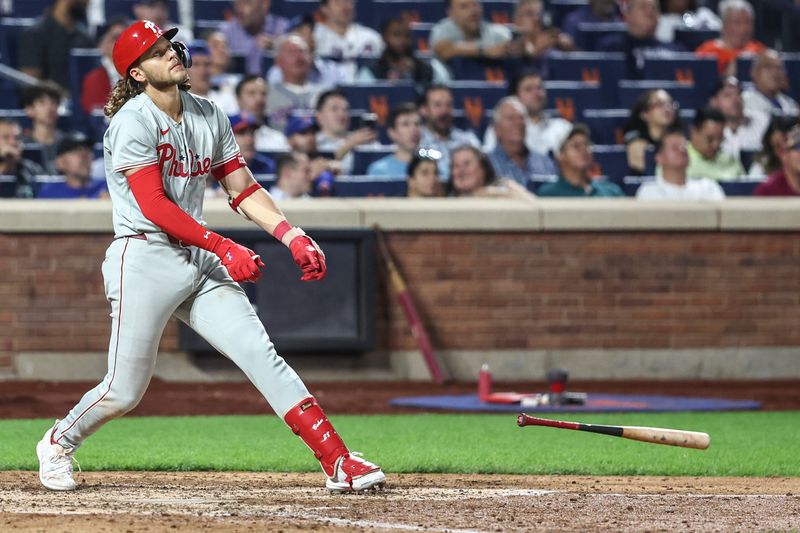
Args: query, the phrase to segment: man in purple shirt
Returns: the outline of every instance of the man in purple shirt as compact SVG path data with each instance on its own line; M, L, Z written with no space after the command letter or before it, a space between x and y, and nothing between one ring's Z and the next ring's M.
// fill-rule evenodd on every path
M245 69L247 74L264 74L261 70L261 58L264 50L271 50L275 39L289 31L290 23L288 19L269 13L271 5L271 0L235 0L234 5L235 15L233 19L222 24L221 30L227 39L231 55L245 55Z

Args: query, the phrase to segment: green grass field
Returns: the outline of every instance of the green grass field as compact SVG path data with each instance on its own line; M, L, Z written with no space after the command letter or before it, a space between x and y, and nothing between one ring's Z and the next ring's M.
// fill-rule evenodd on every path
M383 466L387 472L630 475L763 476L800 476L800 411L776 412L563 415L558 418L592 423L665 427L709 432L712 446L704 451L643 443L602 435L540 427L517 428L514 414L496 415L470 414L457 415L429 414L366 416L334 416L330 417L352 450L363 451L367 458ZM319 467L307 448L275 416L221 416L217 417L129 417L111 422L86 442L76 455L84 470L154 470L317 471ZM35 444L53 420L0 420L0 470L37 470Z

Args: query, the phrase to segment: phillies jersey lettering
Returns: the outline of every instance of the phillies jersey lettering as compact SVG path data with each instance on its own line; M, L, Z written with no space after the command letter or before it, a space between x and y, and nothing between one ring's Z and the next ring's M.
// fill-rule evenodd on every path
M106 176L113 205L113 223L116 237L162 231L144 216L130 190L124 172L156 163L161 171L165 195L201 224L205 224L202 218L202 209L207 179L215 179L211 175L214 168L240 156L227 116L213 102L180 90L183 112L180 122L176 122L156 107L147 95L141 94L128 101L111 120L103 140Z

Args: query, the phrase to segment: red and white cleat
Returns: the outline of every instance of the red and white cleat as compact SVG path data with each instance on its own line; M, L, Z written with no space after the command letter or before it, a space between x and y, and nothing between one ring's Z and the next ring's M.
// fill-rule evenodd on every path
M351 492L360 492L384 487L386 479L380 467L362 458L359 452L349 452L338 459L334 468L334 476L329 476L326 482L326 488L332 493Z

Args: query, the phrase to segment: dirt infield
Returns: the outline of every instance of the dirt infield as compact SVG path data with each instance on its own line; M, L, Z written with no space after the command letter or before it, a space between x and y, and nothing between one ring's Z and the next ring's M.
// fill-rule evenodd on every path
M257 390L249 383L168 383L153 379L141 403L127 416L180 415L261 414L271 411ZM765 410L800 409L800 380L767 381L642 381L576 382L570 384L570 390L591 392L727 398L756 400L761 402ZM429 383L415 382L338 382L308 383L309 389L319 400L326 412L334 414L365 414L415 412L420 410L392 408L389 404L390 399L403 396L475 393L475 383L455 383L438 387ZM95 382L75 383L23 382L9 381L0 385L0 418L59 418L69 411L85 392L95 386ZM495 383L496 391L546 392L546 384L538 382Z
M330 495L322 488L321 475L301 474L205 473L146 473L138 472L78 474L82 486L73 493L51 493L40 487L35 472L0 472L0 531L121 531L125 532L194 531L304 531L333 532L358 531L484 532L539 531L787 531L800 525L800 478L698 478L436 475L391 475L386 490L370 495Z

